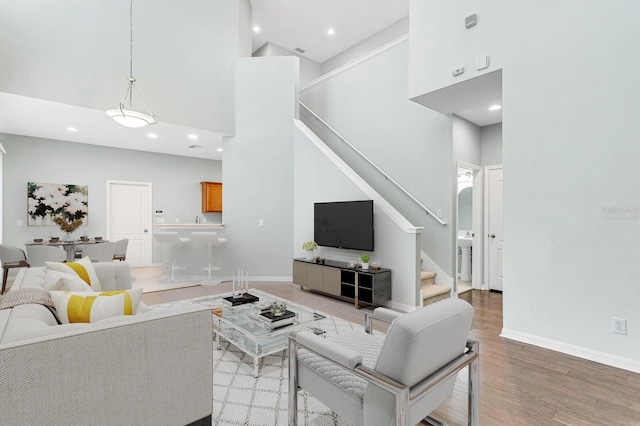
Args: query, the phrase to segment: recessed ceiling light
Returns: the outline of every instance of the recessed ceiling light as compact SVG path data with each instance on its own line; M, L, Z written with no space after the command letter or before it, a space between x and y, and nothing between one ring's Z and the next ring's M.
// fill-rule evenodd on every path
M260 27L257 25L256 24L253 28L253 31L257 33L260 32Z
M329 34L327 35L333 35L335 34L335 30L333 28L329 28L327 33Z
M188 148L193 149L199 149L203 147L200 145L191 145L189 146L188 147Z
M77 132L78 130L77 128L73 127L67 127L67 130L73 132Z
M500 110L502 107L499 105L494 105L490 107L489 106L489 110L493 111Z
M194 134L190 134L189 133L188 138L192 140L196 140L198 139L198 135Z
M148 133L147 135L148 137L153 139L157 139L158 135L154 133Z
M219 152L223 152L223 149L222 148L218 148L217 151Z

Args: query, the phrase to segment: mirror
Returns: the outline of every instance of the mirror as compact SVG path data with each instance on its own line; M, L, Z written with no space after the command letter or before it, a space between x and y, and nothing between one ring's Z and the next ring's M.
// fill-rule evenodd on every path
M457 252L458 260L457 264L458 284L458 293L472 287L472 268L473 242L473 189L474 169L459 166L457 175L458 179L457 212L458 216L457 225Z

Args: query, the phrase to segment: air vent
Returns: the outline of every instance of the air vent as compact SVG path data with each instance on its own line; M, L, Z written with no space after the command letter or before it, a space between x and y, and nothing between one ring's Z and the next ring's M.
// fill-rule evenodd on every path
M474 14L467 16L465 19L465 28L469 29L470 28L474 27L477 23L477 15L475 14Z
M298 53L303 54L305 53L305 50L298 47L297 47L293 50Z

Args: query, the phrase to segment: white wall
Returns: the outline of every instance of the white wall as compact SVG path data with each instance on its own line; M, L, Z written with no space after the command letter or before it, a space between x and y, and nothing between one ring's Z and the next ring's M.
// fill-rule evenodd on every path
M408 54L409 48L405 41L371 58L306 88L301 93L301 100L425 205L434 211L441 209L447 226L438 223L408 197L397 190L379 173L366 164L341 142L318 126L310 126L321 138L393 205L414 225L424 227L421 237L422 249L449 275L453 276L453 233L451 225L453 218L453 185L454 167L451 120L442 114L427 109L407 99ZM315 119L307 119L303 117L304 123L316 123Z
M238 31L238 57L250 57L252 48L252 7L249 0L238 0L238 16L239 20Z
M480 165L481 159L481 128L465 119L452 114L453 141L454 149L454 156L457 161L462 161L471 164Z
M330 150L319 141L313 142L311 137L304 133L299 127L295 130L294 205L294 257L304 257L303 242L313 240L314 226L314 202L348 201L368 199L374 199L374 252L370 253L372 258L381 260L381 266L392 270L392 299L389 306L406 311L410 311L421 305L417 284L418 278L420 245L419 230L414 229L406 219L391 215L384 209L389 207L384 204L370 187L360 180L353 181L346 173L354 173L340 160L332 161L321 149ZM346 262L350 259L359 258L365 252L326 247L319 247L316 251L318 256L333 260ZM310 132L301 122L300 125L303 129Z
M322 73L323 75L365 55L382 46L408 34L409 32L409 17L402 19L346 50L328 59L322 63Z
M293 121L296 115L299 60L295 57L264 57L260 58L240 58L237 65L237 92L236 136L225 138L223 164L224 189L223 193L225 233L228 240L225 247L226 256L236 264L224 267L243 268L254 280L258 277L286 279L292 275L293 205ZM257 226L260 219L264 221L264 227Z
M502 123L481 127L480 130L480 138L481 160L480 165L485 166L499 165L502 164L502 151L503 147L502 132Z
M314 61L305 57L288 50L271 42L267 42L253 53L253 57L284 56L295 56L299 58L300 68L300 85L304 84L320 76L321 74L321 65Z
M172 223L176 218L183 223L193 223L197 214L201 215L201 181L221 181L221 161L199 159L111 148L82 144L21 136L2 134L2 142L7 152L2 173L3 187L3 218L2 225L5 244L22 247L25 242L34 238L45 238L63 235L57 226L27 226L27 183L32 182L88 185L89 195L89 223L75 232L95 236L106 236L107 180L119 180L151 182L153 186L153 204L151 210L163 210L166 223ZM161 260L161 249L154 240L152 261L159 264ZM220 222L222 216L218 213L206 213L208 222ZM22 220L24 226L17 226L17 220Z
M24 2L0 0L0 68L2 72L0 91L105 111L115 107L124 94L129 76L129 1L101 1L61 0L54 2L43 0ZM139 0L134 3L133 70L138 89L153 112L165 122L226 133L233 133L235 60L238 55L239 3L234 0L191 0L188 5L171 0Z
M484 1L465 0L445 3L431 0L411 0L410 5L410 53L411 71L409 75L409 99L420 95L494 71L503 67L503 44L520 42L509 38L501 31L508 16L508 24L516 28L525 17L510 16L508 0ZM477 57L490 55L490 64L488 68L479 71L475 70ZM465 29L465 17L476 13L478 25L469 29ZM465 70L464 74L454 77L452 71L462 66ZM544 25L542 19L539 25Z
M622 0L614 3L569 0L554 2L464 1L449 3L412 1L412 60L411 79L415 93L448 84L441 74L456 62L442 48L465 55L490 50L503 71L504 255L504 335L640 372L640 313L638 309L640 268L633 235L640 235L640 153L639 144L640 82L635 71L640 65L640 51L636 46L640 31L635 21L640 9L638 1ZM461 23L468 12L478 12L478 31L466 33ZM628 320L628 335L612 334L610 325L614 316ZM430 14L437 6L438 16Z

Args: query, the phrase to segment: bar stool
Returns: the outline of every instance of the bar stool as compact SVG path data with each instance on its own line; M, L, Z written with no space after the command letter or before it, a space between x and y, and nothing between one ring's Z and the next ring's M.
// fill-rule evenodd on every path
M175 259L175 246L181 246L191 241L191 239L186 237L179 237L178 232L154 232L154 237L159 243L164 244L170 244L171 252L171 266L170 264L171 272L171 283L174 279L174 270L177 268L174 263Z
M211 282L211 270L220 270L223 268L220 266L214 266L214 260L213 246L218 247L227 241L225 238L221 238L217 236L216 232L192 232L191 237L192 241L205 244L208 246L208 266L204 268L208 271L208 278L207 282Z

